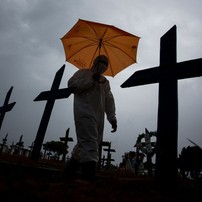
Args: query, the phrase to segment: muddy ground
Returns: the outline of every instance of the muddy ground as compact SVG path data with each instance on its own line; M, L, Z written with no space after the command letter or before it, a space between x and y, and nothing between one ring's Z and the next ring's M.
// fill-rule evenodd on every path
M200 182L195 182L192 180L185 180L179 179L177 183L177 187L173 193L168 190L164 194L155 188L154 178L143 176L138 178L131 173L122 170L104 171L99 173L100 178L94 182L87 182L79 178L79 176L73 181L62 181L57 178L64 165L63 163L45 161L33 162L27 158L6 156L1 154L0 157L0 201L17 201L22 202L26 201L42 202L50 202L81 201L105 202L103 201L118 202L127 202L131 201L144 202L156 201L162 202L167 201L172 202L193 202L202 201L202 186Z

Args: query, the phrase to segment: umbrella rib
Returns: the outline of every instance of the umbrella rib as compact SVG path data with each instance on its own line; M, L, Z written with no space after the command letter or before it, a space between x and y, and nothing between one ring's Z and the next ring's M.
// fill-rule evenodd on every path
M106 41L105 39L105 45L103 42L103 47L107 55L108 55L107 48L106 50L105 46L110 46L119 50L129 57L130 58L135 62L137 61L124 51L118 47L112 44L108 41L109 40L114 37L111 37ZM111 69L111 71L113 78L115 74L114 73L112 68ZM111 63L109 59L110 67L111 65Z
M127 66L125 65L131 64L136 61L136 53L138 46L138 39L141 37L136 36L111 25L109 25L87 21L78 19L83 22L78 23L78 26L74 28L70 34L66 34L62 39L64 39L63 43L66 43L66 47L64 44L65 51L69 51L66 54L66 60L78 67L85 65L91 68L93 60L97 55L104 54L109 58L109 72L108 70L106 74L114 77L120 70L121 72L122 65ZM120 63L120 67L116 70L112 68L113 61L110 60L111 55L116 61ZM82 60L82 63L80 65L77 61L77 57L81 57L78 61ZM84 60L82 56L81 56L79 52L84 53ZM122 55L124 59L120 60ZM69 41L65 42L65 39Z
M135 60L128 54L124 51L118 47L114 45L109 42L107 42L107 46L112 45L110 46L119 50L129 57L133 60L135 61L137 60Z
M87 23L90 28L91 26L91 28L94 32L96 35L98 39L99 42L99 36L94 28L90 23L86 22Z
M72 37L67 37L64 39L68 40L72 38L81 38L88 39L90 41L97 42L99 41L95 39L90 37L80 36L70 36Z
M95 28L94 30L94 28L90 23L86 22L91 28L93 30L97 37L97 40L100 42L101 41L101 45L104 43L100 40L102 39L103 39L103 38L107 31L109 27L110 26L107 26L104 32L100 38L97 32ZM101 46L99 46L100 44L99 45L98 43L98 48L101 49Z
M113 36L106 38L105 37L105 41L111 40L111 39L120 37L124 36L122 37L129 37L136 38L134 37L139 38L140 38L140 37L133 35L129 34L125 35L127 34L122 34L114 36Z
M94 46L94 45L96 41L92 42L92 43L87 45L84 47L82 47L82 49L89 48L87 47L93 46ZM66 60L70 59L71 58L77 54L79 51L80 53L80 49L77 51L68 58Z

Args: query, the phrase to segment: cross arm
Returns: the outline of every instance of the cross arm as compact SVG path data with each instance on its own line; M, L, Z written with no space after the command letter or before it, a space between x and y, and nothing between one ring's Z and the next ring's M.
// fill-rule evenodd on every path
M7 111L11 111L14 106L16 103L17 102L14 102L7 105L3 105L5 106L0 107L0 113Z
M64 89L59 89L55 91L45 91L40 93L34 100L35 101L42 101L52 99L59 99L68 98L71 94L72 93L73 93L74 88L62 88Z
M202 58L199 59L191 60L174 64L173 64L162 66L155 67L143 70L138 71L136 72L124 82L121 86L123 88L135 86L157 83L164 80L169 79L183 79L202 76Z
M110 146L110 142L106 142L104 141L99 144L102 146Z
M112 152L116 152L115 149L104 149L104 151Z

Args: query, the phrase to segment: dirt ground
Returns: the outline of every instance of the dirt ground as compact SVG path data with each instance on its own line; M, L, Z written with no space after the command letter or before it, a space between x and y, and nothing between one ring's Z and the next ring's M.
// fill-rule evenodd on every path
M102 202L106 201L115 202L130 202L134 201L141 202L168 202L186 202L190 201L193 202L202 201L202 185L191 180L185 180L179 179L177 183L177 189L173 192L169 192L169 190L165 193L160 192L155 189L154 179L151 177L136 177L131 173L122 170L104 171L99 173L100 178L94 182L87 182L78 178L73 181L67 181L65 182L58 179L59 172L65 164L56 162L39 162L35 163L27 159L8 157L0 155L0 197L5 199L5 201L17 201L22 202L26 201L43 202L52 202L56 201L59 202L71 201Z

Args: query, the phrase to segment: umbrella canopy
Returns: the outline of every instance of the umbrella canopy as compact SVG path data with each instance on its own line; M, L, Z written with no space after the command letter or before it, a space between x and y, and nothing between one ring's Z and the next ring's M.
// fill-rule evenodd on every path
M108 68L104 75L109 76L114 76L121 71L130 65L136 62L137 48L140 37L131 34L113 26L79 19L77 23L72 27L70 31L65 34L61 39L63 44L66 57L66 61L74 65L80 69L91 68L94 60L97 56L101 55L105 55L109 58L109 63Z

